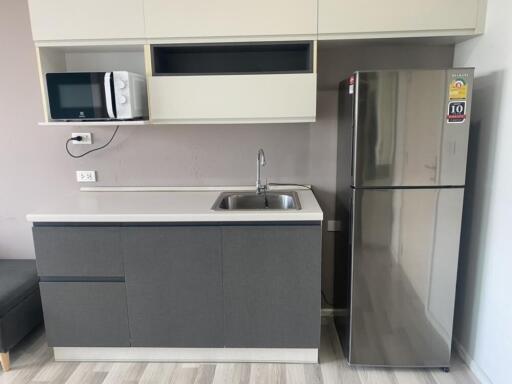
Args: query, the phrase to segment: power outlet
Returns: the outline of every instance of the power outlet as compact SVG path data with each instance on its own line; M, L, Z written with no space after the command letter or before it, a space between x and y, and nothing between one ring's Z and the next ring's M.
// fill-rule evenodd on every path
M96 171L76 171L76 174L77 182L96 182Z
M92 134L90 133L73 133L72 132L71 137L74 138L81 135L82 139L81 141L72 141L73 144L85 145L89 145L92 144Z

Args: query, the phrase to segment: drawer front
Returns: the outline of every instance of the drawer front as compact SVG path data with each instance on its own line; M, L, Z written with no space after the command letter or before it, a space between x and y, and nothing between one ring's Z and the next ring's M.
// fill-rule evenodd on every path
M113 227L33 227L33 234L38 272L40 276L85 277L124 277L124 271L120 245L119 228Z
M126 347L130 346L126 299L126 291L124 283L99 282L95 283L85 282L41 282L40 286L48 345L54 347Z

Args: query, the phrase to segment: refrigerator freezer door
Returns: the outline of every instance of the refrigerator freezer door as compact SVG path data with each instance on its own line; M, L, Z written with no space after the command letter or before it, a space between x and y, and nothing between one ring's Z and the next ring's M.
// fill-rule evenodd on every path
M461 70L413 70L362 72L356 73L356 82L354 114L354 166L353 185L357 187L420 186L461 186L465 184L465 177L473 69ZM462 109L465 116L460 122L455 115L449 120L450 109ZM463 79L465 88L459 93L451 92L457 79ZM450 100L450 96L462 98Z
M354 190L352 232L352 279L350 320L349 363L359 365L409 367L442 367L449 366L451 348L452 329L464 189L460 188L442 188L438 189L372 189Z

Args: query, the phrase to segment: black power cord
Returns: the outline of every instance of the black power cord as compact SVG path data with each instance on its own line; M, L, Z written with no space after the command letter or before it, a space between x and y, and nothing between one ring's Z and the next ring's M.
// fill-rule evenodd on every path
M119 128L119 124L118 127L117 125L113 134L106 144L97 148L95 148L84 153L79 155L74 155L76 154L71 153L68 146L70 142L75 141L81 141L84 139L80 136L73 137L67 140L66 143L65 147L68 154L70 156L74 158L81 158L91 153L105 148L112 142L116 135Z

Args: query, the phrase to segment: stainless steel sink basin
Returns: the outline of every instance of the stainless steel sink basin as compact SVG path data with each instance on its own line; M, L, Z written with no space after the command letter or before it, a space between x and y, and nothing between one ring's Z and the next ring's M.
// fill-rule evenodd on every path
M298 196L296 192L271 191L258 194L254 192L226 192L222 193L213 205L212 209L220 211L225 210L300 210L301 208Z

